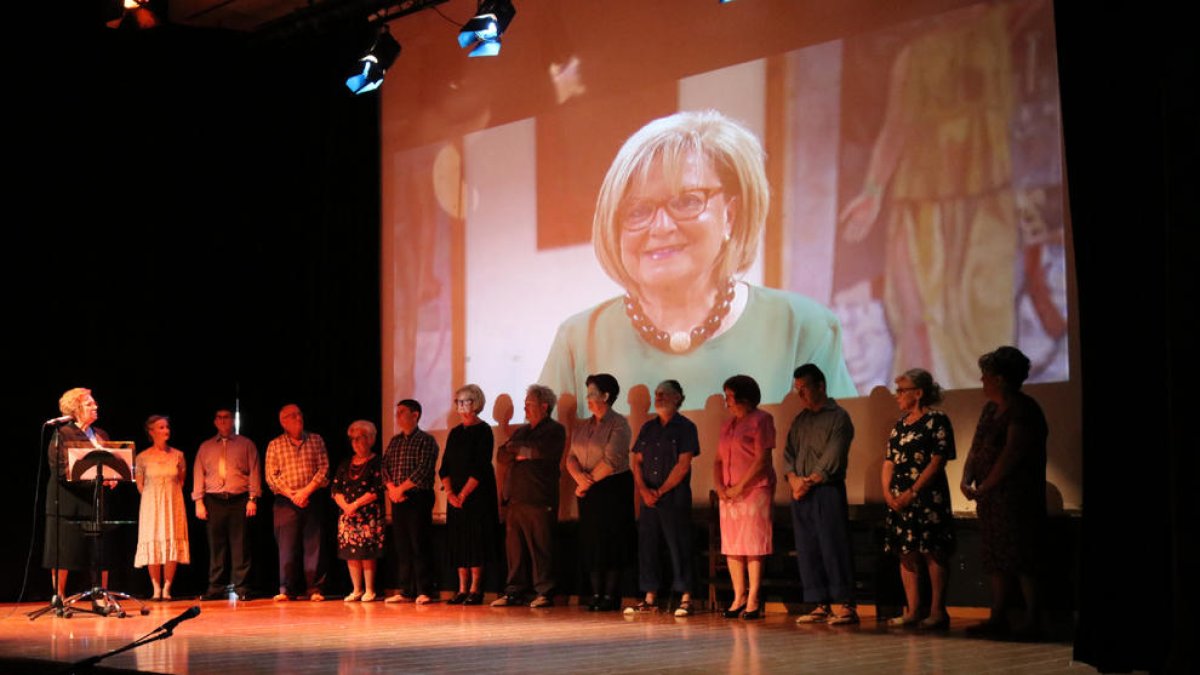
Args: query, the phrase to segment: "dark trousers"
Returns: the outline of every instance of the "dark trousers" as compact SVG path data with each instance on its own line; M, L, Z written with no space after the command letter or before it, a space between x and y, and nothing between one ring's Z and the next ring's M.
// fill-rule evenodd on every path
M814 486L800 501L791 501L791 508L798 564L805 603L839 603L854 604L854 578L853 559L849 533L848 507L845 485L841 482Z
M279 551L279 568L280 592L294 594L299 587L298 549L302 538L305 593L309 594L320 591L324 583L324 569L321 552L322 535L321 530L324 501L327 497L323 494L313 494L305 508L299 508L288 498L276 495L273 508L274 531Z
M554 589L553 566L553 533L556 520L555 508L520 504L510 504L507 511L507 522L505 548L508 567L506 595L519 595L531 588L540 595L547 595Z
M247 538L248 522L246 515L247 493L237 495L219 494L209 494L204 496L204 504L207 511L207 535L210 553L209 593L219 593L225 591L227 583L232 585L239 595L243 595L249 591L249 577L251 566L251 549Z
M643 505L638 522L639 549L639 587L644 592L658 593L661 588L660 575L660 542L665 542L671 562L672 580L672 591L679 593L690 593L693 582L692 560L691 491L676 488L659 499L654 508Z
M433 490L409 489L405 501L392 504L393 529L398 561L398 585L402 594L412 597L424 594L429 596L433 594L432 573L432 513L434 502Z

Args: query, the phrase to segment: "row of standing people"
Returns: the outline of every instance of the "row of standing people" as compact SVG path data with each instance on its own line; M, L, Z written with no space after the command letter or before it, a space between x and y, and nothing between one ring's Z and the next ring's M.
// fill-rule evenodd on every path
M700 451L695 424L678 413L685 396L678 382L668 379L655 387L654 413L634 439L626 419L611 408L620 386L610 374L587 378L589 418L574 426L568 453L566 429L552 418L555 392L538 384L530 387L525 400L526 423L514 429L504 422L496 462L509 470L504 491L508 579L496 606L552 604L554 531L560 466L566 465L579 500L581 553L592 591L588 610L618 610L620 572L631 556L635 489L643 506L636 522L641 600L626 612L651 611L658 605L660 541L669 553L677 615L692 614L690 465ZM425 603L434 599L430 536L436 479L447 494L448 555L460 582L451 604L482 604L483 569L497 537L499 493L492 464L493 430L477 416L486 401L480 388L470 384L456 391L454 404L463 423L451 430L436 477L437 441L419 428L421 404L407 399L396 405L397 433L381 458L373 452L377 431L370 421L355 421L346 432L355 454L335 472L330 493L339 510L338 556L346 560L354 588L347 600L374 600L375 561L382 556L387 504L398 549L400 592L388 601ZM1037 403L1019 391L1030 363L1017 349L1005 346L979 359L987 399L959 488L968 499L978 500L983 537L983 568L992 578L993 608L983 631L1004 631L1009 589L1018 580L1032 617L1036 617L1035 550L1039 521L1044 520L1045 422ZM949 625L945 605L946 562L955 543L945 462L956 458L951 420L936 408L942 392L928 371L913 369L896 378L896 398L902 414L888 440L882 479L888 511L884 547L900 559L907 609L892 624L935 628ZM783 456L804 599L816 607L798 622L857 623L844 473L854 428L846 411L825 394L824 374L810 363L792 374L802 408L789 429ZM776 441L772 416L758 409L760 393L754 379L738 375L725 381L726 404L733 415L722 427L712 478L720 503L722 553L726 555L735 595L724 616L754 619L763 615L759 596L763 557L772 551L771 508L776 480L770 457ZM304 430L301 410L292 404L279 411L283 433L268 445L265 474L272 493L282 601L301 594L323 600L320 561L322 501L312 495L328 482L328 457L322 437ZM250 597L246 520L256 514L260 488L258 455L252 441L233 433L233 413L221 409L213 420L219 434L202 444L195 463L193 497L198 518L207 521L211 556L208 597L227 597L226 581L240 597ZM142 503L135 565L149 568L156 598L169 598L175 563L188 563L187 527L182 495L185 467L182 453L169 447L169 420L155 415L145 425L153 445L139 456L137 474ZM82 569L86 561L74 537L51 557L51 530L82 514L61 474L52 477L52 489L65 488L69 511L47 514L47 566L55 570L56 592L62 596L66 569ZM108 438L92 425L99 411L88 389L64 393L59 408L76 419L59 433L72 440ZM927 567L932 589L929 615L919 617L919 566Z
M979 358L985 403L962 474L960 489L966 499L976 501L980 525L982 569L990 576L992 601L988 620L967 630L986 635L1009 633L1030 637L1038 633L1037 551L1045 523L1046 420L1038 403L1020 390L1031 368L1028 358L1014 347L1002 347ZM891 626L943 629L949 626L945 595L949 559L955 544L950 488L944 466L957 456L950 417L933 407L942 400L941 388L928 371L913 368L896 378L895 398L902 414L889 434L881 476L887 511L883 550L899 558L906 607L902 615L888 620ZM813 364L805 364L794 371L794 388L802 405L785 439L784 462L803 599L814 608L797 619L797 623L858 624L845 478L848 456L854 430L849 414L826 394L824 374ZM756 619L762 616L759 598L763 558L772 551L771 505L775 482L770 456L776 442L772 416L756 408L760 399L757 384L747 376L734 376L725 382L726 403L734 416L724 425L714 470L714 486L719 497L722 553L726 555L735 596L724 617ZM1008 625L1009 598L1018 583L1027 607L1022 624ZM921 614L920 566L927 568L931 589L928 613Z

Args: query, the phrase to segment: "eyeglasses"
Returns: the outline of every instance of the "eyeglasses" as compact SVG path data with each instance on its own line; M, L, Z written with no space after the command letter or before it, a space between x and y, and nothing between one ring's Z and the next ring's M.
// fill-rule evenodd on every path
M693 220L697 218L706 210L709 200L715 195L723 192L723 187L701 187L689 189L665 199L657 200L646 199L632 201L622 207L619 214L619 218L622 228L627 231L639 231L648 228L659 209L663 207L669 217L677 221Z
M455 399L454 402L457 406L468 405L473 405L474 401L470 399Z

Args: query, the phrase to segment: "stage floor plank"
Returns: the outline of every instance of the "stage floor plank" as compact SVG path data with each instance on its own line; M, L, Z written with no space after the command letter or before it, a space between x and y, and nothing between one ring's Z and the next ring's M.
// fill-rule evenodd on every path
M943 635L928 635L878 626L870 607L862 608L863 624L851 627L799 626L776 605L762 622L729 621L710 613L679 619L663 614L624 616L616 613L590 614L573 605L546 609L400 605L345 603L340 601L275 603L268 599L243 603L203 602L201 615L178 626L173 637L106 659L105 666L178 674L435 672L458 673L583 673L720 672L754 674L816 672L963 673L1006 672L1035 673L1093 673L1093 668L1072 662L1069 643L1008 643L967 638L962 629L980 619L980 610L952 611L953 630ZM151 604L151 615L121 619L79 615L69 619L47 616L30 622L24 614L39 605L0 605L0 658L42 659L68 663L114 649L142 636L196 603L180 601Z

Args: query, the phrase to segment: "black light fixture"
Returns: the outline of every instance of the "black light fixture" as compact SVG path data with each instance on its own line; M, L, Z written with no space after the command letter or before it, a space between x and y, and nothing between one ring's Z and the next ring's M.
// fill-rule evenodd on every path
M346 85L355 95L366 93L374 90L381 86L387 69L391 67L401 51L401 46L391 35L386 24L382 24L370 49L358 60L356 69L346 80Z
M479 0L476 15L463 25L458 37L460 48L472 47L468 57L487 56L496 56L500 50L500 36L505 32L516 12L515 8L510 0Z

